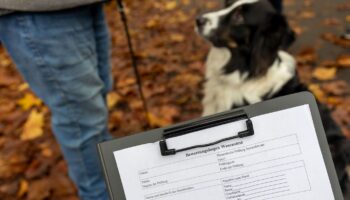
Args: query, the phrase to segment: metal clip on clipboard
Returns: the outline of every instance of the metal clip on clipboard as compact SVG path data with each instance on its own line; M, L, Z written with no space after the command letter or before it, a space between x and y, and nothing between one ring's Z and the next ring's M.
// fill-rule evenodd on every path
M159 142L161 154L163 156L175 155L177 153L193 149L205 147L215 145L221 143L225 141L231 140L239 138L242 138L254 135L254 131L253 124L251 120L247 114L243 111L236 111L238 112L223 114L225 115L211 117L191 123L180 126L172 127L174 128L165 129L163 135L163 139ZM239 120L246 119L246 123L247 129L239 132L233 136L221 139L220 140L205 144L202 144L180 149L168 149L167 145L166 140L167 139L180 136L197 131L210 128L229 123Z

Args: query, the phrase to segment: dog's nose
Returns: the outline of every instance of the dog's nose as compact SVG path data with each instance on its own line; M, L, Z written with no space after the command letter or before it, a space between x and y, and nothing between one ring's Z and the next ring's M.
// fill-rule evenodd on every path
M202 16L198 16L200 17L197 17L196 22L197 26L200 27L204 26L208 21L208 19Z

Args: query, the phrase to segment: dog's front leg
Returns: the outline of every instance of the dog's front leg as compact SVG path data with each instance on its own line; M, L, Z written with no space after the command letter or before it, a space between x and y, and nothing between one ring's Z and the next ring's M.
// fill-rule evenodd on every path
M206 94L202 102L203 107L203 111L202 116L206 116L211 115L217 113L217 108L215 107L217 107L214 100L215 98L215 96L207 95Z
M206 116L211 115L217 113L218 106L217 103L217 96L216 91L213 87L213 83L209 81L205 83L204 88L204 97L202 101L203 109L203 111L202 116Z

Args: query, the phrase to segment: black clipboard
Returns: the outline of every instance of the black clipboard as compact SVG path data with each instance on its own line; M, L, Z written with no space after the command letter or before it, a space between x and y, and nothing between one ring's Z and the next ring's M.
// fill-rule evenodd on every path
M309 91L277 98L226 112L182 123L168 127L152 130L138 134L105 142L98 144L98 150L106 183L111 200L126 200L121 180L115 158L113 152L123 149L148 143L160 142L161 148L163 144L161 142L166 139L166 135L169 130L178 130L184 127L189 131L188 127L198 127L198 124L204 125L214 121L217 123L221 119L235 119L240 120L246 117L247 121L247 135L252 134L249 129L249 118L269 113L283 110L308 104L310 108L314 125L322 154L331 184L335 200L344 200L342 193L337 177L323 126L316 101L313 95ZM169 150L166 148L161 151ZM214 123L208 126L212 127ZM203 144L207 146L211 144ZM205 127L200 128L204 129Z

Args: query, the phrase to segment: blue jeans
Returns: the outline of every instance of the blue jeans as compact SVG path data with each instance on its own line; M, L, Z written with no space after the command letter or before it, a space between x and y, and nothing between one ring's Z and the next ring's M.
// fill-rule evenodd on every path
M111 89L112 83L109 61L109 39L107 27L104 18L102 4L96 4L78 8L55 12L35 13L14 13L0 17L0 40L8 51L20 72L32 89L49 107L52 113L52 127L68 165L70 176L78 188L80 197L85 200L107 200L108 196L102 173L99 164L98 155L96 149L96 144L111 138L107 130L108 112L106 105L106 93Z

